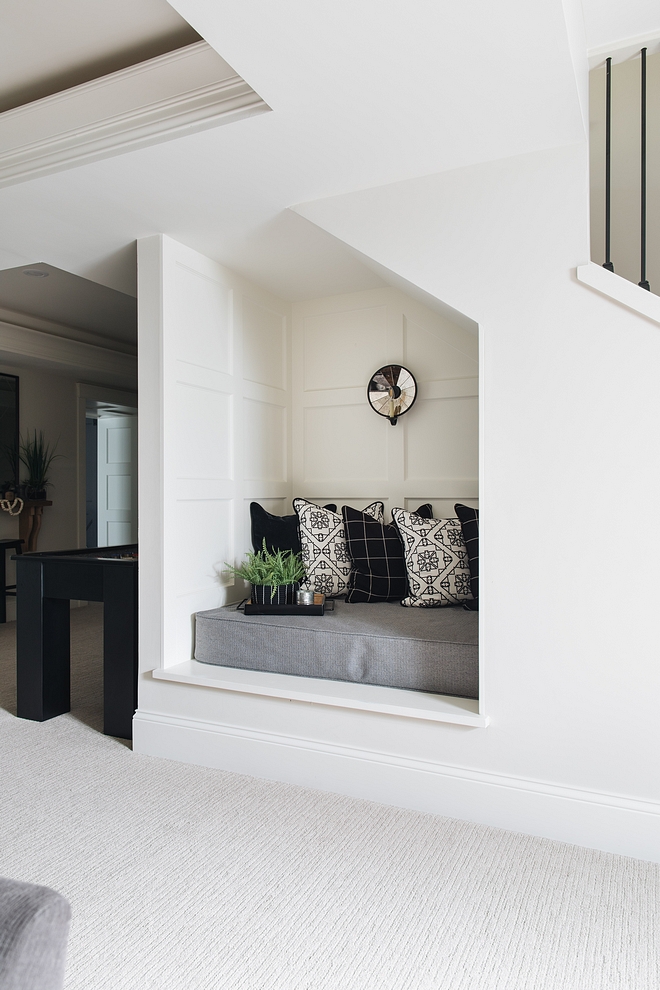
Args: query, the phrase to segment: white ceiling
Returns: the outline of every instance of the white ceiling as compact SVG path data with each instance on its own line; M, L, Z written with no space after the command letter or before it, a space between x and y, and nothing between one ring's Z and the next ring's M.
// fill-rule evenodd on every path
M589 50L609 47L614 48L626 39L642 37L651 34L660 34L660 5L657 0L589 0L582 0L586 28L587 46Z
M15 267L39 259L125 292L135 292L134 239L162 231L216 259L283 296L294 299L355 290L382 284L381 278L335 240L287 208L295 204L479 162L585 140L561 0L502 0L497 5L481 0L406 0L335 0L331 5L299 0L176 0L174 6L271 106L274 112L0 190L0 267ZM146 10L153 0L133 0L136 10Z
M3 0L0 16L0 112L21 104L199 40L198 35L165 0L113 0L108 3L89 0Z

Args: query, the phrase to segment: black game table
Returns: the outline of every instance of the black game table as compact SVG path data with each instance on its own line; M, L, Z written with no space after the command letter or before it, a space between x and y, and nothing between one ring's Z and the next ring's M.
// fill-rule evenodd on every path
M104 603L103 643L104 707L104 734L130 739L132 735L132 718L137 706L137 544L104 548L30 553L12 556L16 563L17 627L17 713L20 718L43 721L70 711L70 600L100 601Z

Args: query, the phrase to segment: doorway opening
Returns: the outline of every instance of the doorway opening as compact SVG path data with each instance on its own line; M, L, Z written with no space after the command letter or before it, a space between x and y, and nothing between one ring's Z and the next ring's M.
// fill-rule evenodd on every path
M105 388L78 384L78 404L79 546L91 548L132 544L137 542L137 398L135 394Z

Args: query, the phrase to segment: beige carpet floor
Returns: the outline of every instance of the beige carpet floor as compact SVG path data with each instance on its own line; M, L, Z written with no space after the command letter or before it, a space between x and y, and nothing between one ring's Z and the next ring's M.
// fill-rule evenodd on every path
M100 734L100 607L73 611L73 712L39 725L14 717L13 623L0 629L0 874L56 887L71 900L73 911L66 990L389 990L657 990L660 986L660 866L548 841L291 786L134 755L125 744Z

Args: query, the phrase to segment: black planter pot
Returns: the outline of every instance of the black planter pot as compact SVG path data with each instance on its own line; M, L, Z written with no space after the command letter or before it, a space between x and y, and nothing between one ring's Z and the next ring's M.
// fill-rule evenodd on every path
M47 498L47 490L44 488L38 489L23 483L16 487L16 494L25 500L42 500Z
M253 604L272 605L285 605L295 603L295 597L299 587L299 583L277 586L261 585L251 585L251 600Z

